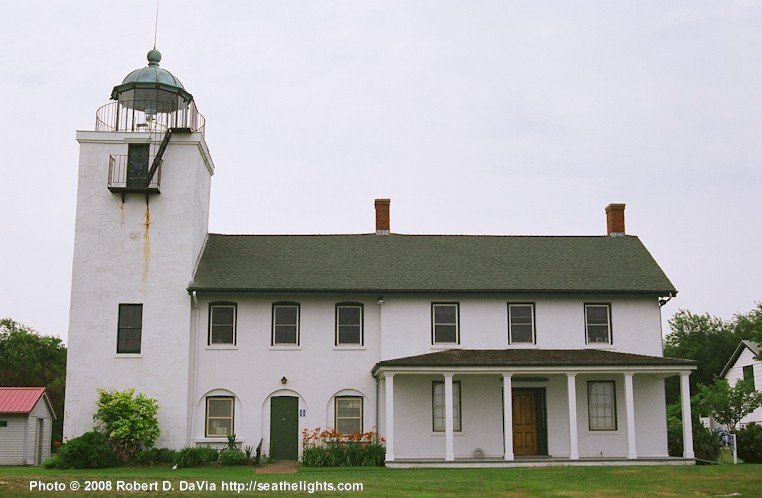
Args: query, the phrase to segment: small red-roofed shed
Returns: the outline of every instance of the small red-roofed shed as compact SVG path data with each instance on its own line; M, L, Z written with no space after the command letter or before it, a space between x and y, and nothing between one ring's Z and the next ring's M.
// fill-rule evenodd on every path
M56 417L44 387L0 387L0 465L40 465L46 459L50 457L52 422Z

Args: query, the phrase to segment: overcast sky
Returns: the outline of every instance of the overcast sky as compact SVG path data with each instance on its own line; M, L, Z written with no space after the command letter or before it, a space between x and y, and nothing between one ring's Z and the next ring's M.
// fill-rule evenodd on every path
M606 204L625 202L627 232L640 237L680 292L662 311L666 320L681 308L727 318L752 309L762 298L762 1L719 1L534 1L221 1L161 0L157 47L163 55L161 65L181 80L207 119L206 138L217 170L212 182L210 231L218 233L366 233L374 231L373 199L391 197L391 231L410 234L604 235ZM94 130L95 112L130 71L144 66L154 38L155 0L0 1L0 134L3 146L0 186L0 312L49 335L67 336L78 158L75 130Z

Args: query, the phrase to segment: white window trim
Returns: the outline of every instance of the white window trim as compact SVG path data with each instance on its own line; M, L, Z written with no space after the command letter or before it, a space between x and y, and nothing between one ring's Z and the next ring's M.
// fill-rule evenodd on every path
M364 348L364 307L362 303L346 302L341 303L337 303L335 307L335 322L336 326L335 333L335 338L334 349L353 349ZM360 343L349 343L351 342L344 343L340 342L340 333L339 312L340 308L358 308L360 311L359 337Z
M433 348L440 347L444 345L450 347L460 345L460 302L431 302L431 345ZM436 341L436 327L437 323L435 317L435 309L440 306L451 306L455 308L455 342ZM449 323L444 323L441 325L453 325Z
M462 401L462 388L461 381L452 381L453 389L453 402L455 402L457 396L457 410L453 409L453 434L462 434L463 430L463 425L462 414L463 410ZM441 383L443 391L442 396L444 400L444 381L432 381L431 396L431 408L432 406L431 421L432 433L444 435L446 431L444 427L440 430L435 429L435 413L436 409L435 396L435 386ZM456 420L461 425L457 428ZM455 416L457 411L457 419ZM458 386L456 391L455 386Z
M209 402L212 400L219 400L224 399L230 401L231 409L231 413L230 417L214 417L214 419L222 419L231 421L231 430L230 434L235 434L235 397L231 396L215 395L211 396L206 396L205 400L204 429L204 438L216 441L227 438L228 435L209 435L209 424L210 420L209 411Z
M520 302L508 302L508 337L509 345L517 347L531 347L535 346L537 342L536 333L535 303L527 302L524 303ZM514 341L512 334L511 309L513 307L517 307L520 306L529 306L531 310L531 341Z
M363 396L355 395L342 395L334 397L334 427L337 432L339 431L339 402L342 400L355 399L360 401L361 405L360 421L360 432L364 432L365 416L365 401ZM344 419L356 419L356 417L341 417ZM355 433L340 433L343 435L350 435Z
M613 346L612 308L611 303L585 303L584 306L585 340L585 344L592 347L608 348ZM588 327L589 326L588 319L588 307L604 307L607 309L608 341L591 342Z
M209 307L207 342L207 349L237 349L237 303L231 302L214 302L209 303ZM226 342L220 343L212 342L213 316L213 308L233 308L232 339L231 343Z
M270 349L285 350L296 350L301 349L301 329L300 325L301 315L301 307L299 303L293 302L280 302L272 304L271 333ZM284 342L276 343L275 339L276 323L276 308L296 308L296 342Z
M620 426L618 412L617 385L614 380L604 379L600 379L596 380L589 380L587 383L587 402L588 434L595 435L607 435L618 434L620 430ZM596 429L592 429L592 421L593 417L591 411L591 392L590 394L591 384L600 383L609 384L612 386L613 406L613 418L614 428Z

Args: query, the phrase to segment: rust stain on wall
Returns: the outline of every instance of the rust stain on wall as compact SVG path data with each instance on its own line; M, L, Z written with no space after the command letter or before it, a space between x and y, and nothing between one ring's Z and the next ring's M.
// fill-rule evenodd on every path
M149 271L150 265L150 223L151 225L150 208L148 202L146 202L145 208L143 237L144 241L143 255L144 257L144 265L142 278L142 282L145 284Z

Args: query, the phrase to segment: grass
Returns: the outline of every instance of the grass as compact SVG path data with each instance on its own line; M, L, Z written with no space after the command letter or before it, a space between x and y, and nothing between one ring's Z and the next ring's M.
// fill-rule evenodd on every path
M302 486L302 491L290 492L243 491L240 496L309 496L308 487L324 482L337 487L340 483L362 483L364 492L314 491L315 496L350 496L401 498L458 497L589 497L593 498L654 496L673 497L698 496L759 496L762 488L762 466L746 464L742 465L611 467L555 467L499 469L464 469L302 468L295 474L255 474L253 467L212 467L173 470L168 467L129 467L95 470L63 470L34 467L0 467L0 497L24 497L39 494L30 488L30 483L40 481L48 485L59 483L68 487L73 480L84 487L76 492L71 490L46 492L48 496L74 496L83 492L87 480L111 484L111 490L84 492L87 497L114 496L159 496L163 497L188 496L198 498L230 496L237 493L222 489L222 482L256 482L261 485ZM115 491L116 481L147 483L158 482L159 491ZM216 490L191 489L188 484L203 481L215 484ZM163 481L170 482L176 491L161 492ZM181 492L181 481L187 483Z

